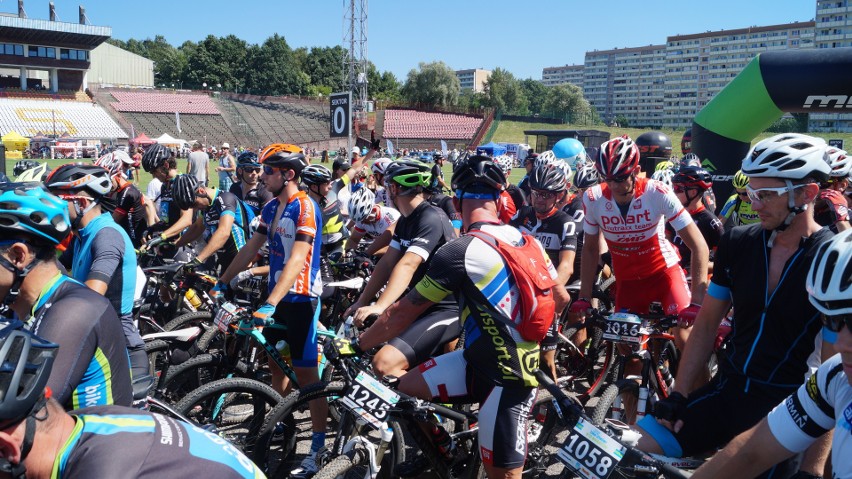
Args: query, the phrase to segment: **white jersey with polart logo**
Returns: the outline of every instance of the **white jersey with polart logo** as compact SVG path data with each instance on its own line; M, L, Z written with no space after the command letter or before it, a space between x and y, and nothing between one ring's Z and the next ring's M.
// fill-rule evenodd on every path
M382 206L377 215L376 220L372 223L367 223L355 222L354 227L355 231L365 235L365 233L373 237L378 237L400 218L400 213L395 209Z
M681 259L677 250L665 237L665 222L670 222L675 231L679 231L694 221L669 187L655 180L644 178L636 178L633 198L624 215L614 199L611 191L605 183L589 188L584 195L583 204L585 215L583 229L585 234L593 234L602 233L611 252L615 274L622 278L633 280L645 278L678 264Z

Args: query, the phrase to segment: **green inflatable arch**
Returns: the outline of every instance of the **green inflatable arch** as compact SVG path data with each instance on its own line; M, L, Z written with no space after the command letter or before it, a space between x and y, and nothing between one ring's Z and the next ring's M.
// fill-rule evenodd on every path
M702 164L713 174L715 195L721 203L730 195L732 188L730 181L749 149L751 141L785 113L811 112L852 113L852 48L793 50L759 54L695 116L692 129L692 151L702 159Z

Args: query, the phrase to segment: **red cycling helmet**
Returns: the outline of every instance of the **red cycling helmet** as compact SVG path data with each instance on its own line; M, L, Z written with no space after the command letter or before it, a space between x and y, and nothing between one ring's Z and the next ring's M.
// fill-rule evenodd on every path
M600 150L596 163L596 167L603 179L624 178L635 172L638 168L640 157L639 149L632 139L625 135L624 136L615 138L602 144Z

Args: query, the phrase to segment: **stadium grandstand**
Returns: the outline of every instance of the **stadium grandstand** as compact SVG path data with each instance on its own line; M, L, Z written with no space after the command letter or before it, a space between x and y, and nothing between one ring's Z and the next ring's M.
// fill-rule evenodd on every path
M408 109L394 108L384 110L383 119L376 122L382 124L382 136L394 141L395 146L402 148L439 148L441 140L445 140L449 145L474 145L481 136L480 132L487 128L485 119L478 115L423 111Z

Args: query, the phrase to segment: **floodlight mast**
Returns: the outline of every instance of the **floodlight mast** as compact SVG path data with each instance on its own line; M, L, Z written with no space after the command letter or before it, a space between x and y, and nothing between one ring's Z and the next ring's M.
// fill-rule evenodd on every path
M357 127L366 124L366 116L368 100L368 61L367 52L368 0L344 0L343 46L348 48L344 54L343 63L343 91L352 91L352 100L353 130L357 131ZM348 154L352 151L350 142Z

